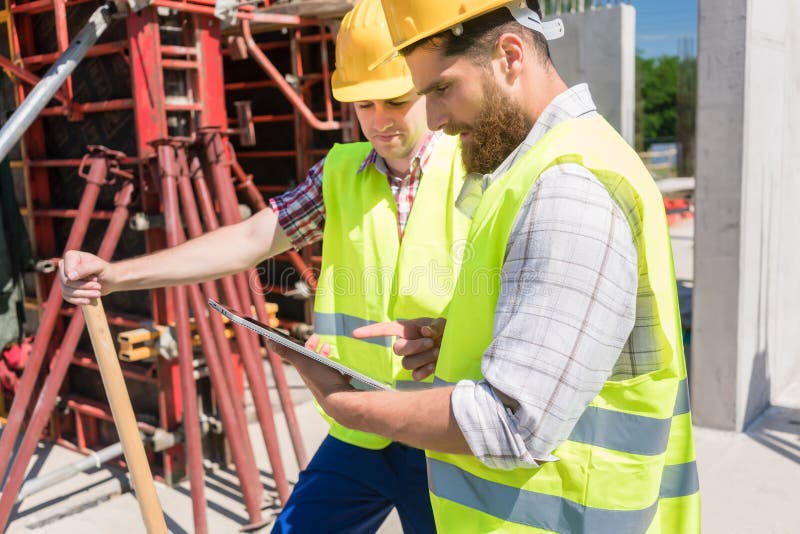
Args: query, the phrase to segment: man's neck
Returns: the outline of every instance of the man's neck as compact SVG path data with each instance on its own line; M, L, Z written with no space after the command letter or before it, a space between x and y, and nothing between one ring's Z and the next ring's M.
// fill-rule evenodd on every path
M383 158L386 164L387 170L391 177L401 178L409 174L413 158L405 158L401 160L390 160Z
M536 71L536 75L529 78L527 94L532 95L534 97L523 99L523 105L526 112L534 124L553 100L569 88L551 64L547 67L542 67Z

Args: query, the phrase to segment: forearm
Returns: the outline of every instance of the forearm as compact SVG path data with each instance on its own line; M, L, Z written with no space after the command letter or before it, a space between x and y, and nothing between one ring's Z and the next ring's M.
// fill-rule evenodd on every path
M456 454L472 454L452 413L450 399L453 387L442 387L428 390L409 392L372 392L346 391L333 394L331 402L323 403L323 408L340 423L350 428L382 435L394 441L401 442L417 448Z
M105 285L108 292L115 291L138 290L189 284L211 280L242 271L273 255L289 249L288 239L277 224L275 214L266 208L251 218L236 225L226 226L188 241L178 246L162 250L152 254L111 264Z

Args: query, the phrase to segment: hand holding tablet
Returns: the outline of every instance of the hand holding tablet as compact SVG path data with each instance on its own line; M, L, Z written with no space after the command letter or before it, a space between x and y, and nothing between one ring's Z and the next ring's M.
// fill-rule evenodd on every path
M351 378L350 383L354 388L364 390L392 390L390 386L377 381L336 361L330 359L306 348L301 342L253 318L245 316L241 313L233 310L209 298L208 304L211 308L222 314L233 322L243 326L295 353L308 358L318 363L331 368L346 376Z

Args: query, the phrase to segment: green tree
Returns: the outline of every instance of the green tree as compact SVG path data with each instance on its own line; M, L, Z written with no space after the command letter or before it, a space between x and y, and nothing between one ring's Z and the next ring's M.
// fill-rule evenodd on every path
M655 138L675 138L677 134L677 98L679 65L680 61L677 56L663 56L655 58L644 58L637 53L637 82L640 101L642 107L639 116L640 123L637 125L641 132L645 148L649 141Z

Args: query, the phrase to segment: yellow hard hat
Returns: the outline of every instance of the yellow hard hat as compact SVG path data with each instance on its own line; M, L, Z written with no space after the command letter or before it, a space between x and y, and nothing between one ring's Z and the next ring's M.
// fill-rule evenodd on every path
M392 43L380 0L362 0L343 18L336 42L336 69L331 78L333 96L341 102L350 102L370 100L389 100L404 95L413 89L413 82L405 60L401 58L395 58L370 71L370 66L380 58L391 54Z
M561 37L564 33L563 22L559 19L542 23L537 13L529 9L526 0L382 0L393 44L393 48L371 65L376 70L386 61L397 55L403 48L451 28L458 36L461 23L502 7L507 8L519 23L533 30L541 33L549 40Z

